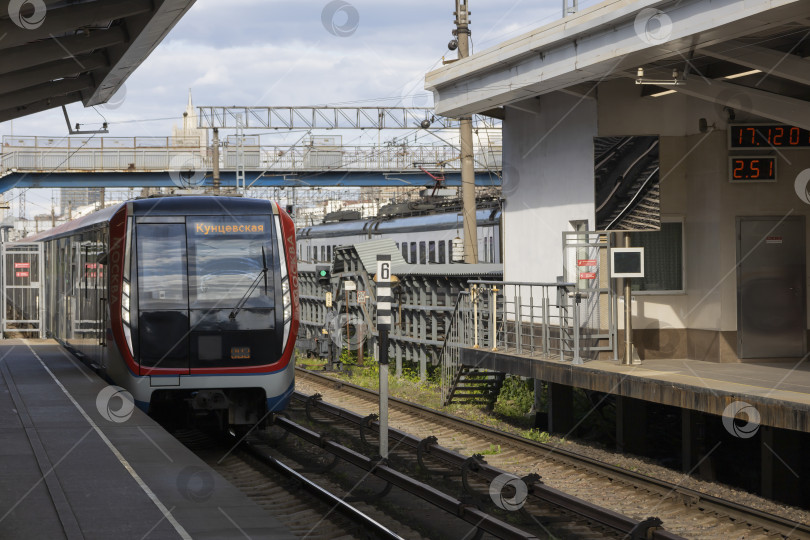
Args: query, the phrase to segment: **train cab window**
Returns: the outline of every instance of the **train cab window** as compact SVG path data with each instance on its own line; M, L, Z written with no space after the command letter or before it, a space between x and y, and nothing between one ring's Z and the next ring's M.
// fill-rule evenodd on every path
M428 259L429 263L436 263L436 242L431 240L428 244L428 252L429 256Z
M426 264L426 243L425 241L421 241L420 243L419 241L419 263L422 264Z
M188 219L189 254L190 305L191 309L208 308L232 309L250 291L250 295L243 305L247 308L273 308L274 287L265 288L262 276L265 260L267 264L267 283L274 283L273 272L275 256L273 248L269 218L261 216L238 216L238 220L228 217L209 217ZM206 226L220 232L205 234Z
M411 242L410 245L410 254L409 263L414 264L418 263L417 262L417 243L415 242Z
M439 241L438 246L438 263L441 264L445 264L446 262L446 242L444 241Z
M408 243L404 241L401 245L401 249L402 255L406 262L408 261Z
M188 309L186 266L186 237L184 224L140 224L137 228L138 272L139 292L139 308L143 310Z

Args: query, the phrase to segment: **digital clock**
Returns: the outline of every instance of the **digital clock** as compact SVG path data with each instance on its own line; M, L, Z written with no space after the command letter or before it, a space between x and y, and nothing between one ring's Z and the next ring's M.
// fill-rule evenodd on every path
M776 157L770 156L757 156L755 157L746 156L742 157L731 157L729 170L730 172L730 180L733 182L772 182L776 181Z
M738 124L729 126L729 149L757 149L780 148L810 148L810 131L798 127L774 124Z

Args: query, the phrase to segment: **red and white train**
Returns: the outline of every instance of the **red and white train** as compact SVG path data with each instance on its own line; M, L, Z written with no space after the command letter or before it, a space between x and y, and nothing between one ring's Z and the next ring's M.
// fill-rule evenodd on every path
M47 333L78 353L105 378L131 393L137 406L152 413L181 410L217 418L224 425L251 425L286 407L294 388L294 348L299 322L299 306L295 230L291 218L278 204L263 200L222 197L166 197L135 200L113 206L25 240L44 243L44 284L45 328Z

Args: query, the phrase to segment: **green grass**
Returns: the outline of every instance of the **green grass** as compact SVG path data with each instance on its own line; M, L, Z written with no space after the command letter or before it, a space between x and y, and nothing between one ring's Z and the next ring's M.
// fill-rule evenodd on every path
M545 443L549 443L552 439L551 435L547 432L538 430L540 429L533 428L522 432L520 435L525 438L536 442Z
M485 455L496 455L501 453L501 447L500 445L490 444L489 449L480 452L480 454Z
M391 362L389 369L389 394L393 397L404 399L418 404L510 433L538 442L556 444L566 442L547 433L534 428L534 416L532 409L534 402L533 381L511 376L507 377L494 407L490 412L485 406L453 403L444 407L441 396L441 372L439 366L428 366L428 379L424 382L419 381L419 367L417 363L403 362L402 377L395 377L395 363ZM372 358L364 358L364 366L357 366L352 357L344 353L343 371L329 372L329 376L372 390L379 390L379 364ZM502 452L499 445L492 445L481 454L494 455ZM326 362L302 359L301 365L318 365L320 369Z

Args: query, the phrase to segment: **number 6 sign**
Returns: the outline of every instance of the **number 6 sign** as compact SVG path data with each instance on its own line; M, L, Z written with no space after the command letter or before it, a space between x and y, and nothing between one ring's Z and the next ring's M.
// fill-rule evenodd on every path
M391 325L391 302L393 301L390 284L391 278L391 255L377 255L377 322L378 330L389 330Z

